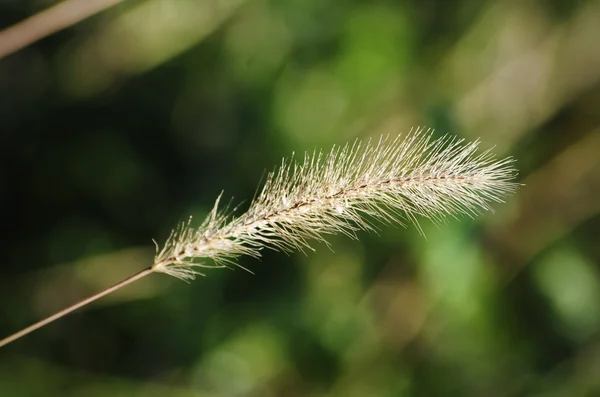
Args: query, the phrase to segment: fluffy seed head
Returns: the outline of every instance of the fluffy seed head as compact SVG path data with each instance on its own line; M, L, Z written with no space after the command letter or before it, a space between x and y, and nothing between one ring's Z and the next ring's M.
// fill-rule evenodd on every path
M376 141L358 142L332 148L329 152L315 152L298 161L291 158L285 161L273 172L269 174L261 191L244 214L238 217L231 216L227 211L219 210L220 195L212 210L200 227L193 227L190 221L182 224L172 232L164 247L157 252L153 269L185 280L194 278L202 267L223 267L233 263L235 258L241 255L260 256L260 251L265 248L287 251L311 249L310 241L324 241L326 234L343 233L355 239L358 230L373 230L378 222L403 224L407 222L415 224L422 233L418 223L419 216L440 222L446 215L456 216L464 214L472 217L485 210L491 210L490 204L503 201L506 196L516 190L518 184L513 182L517 172L512 158L497 160L489 150L477 153L479 142L466 143L461 139L449 136L433 139L432 130L418 129L404 137L383 137ZM197 261L202 258L210 260L204 263Z

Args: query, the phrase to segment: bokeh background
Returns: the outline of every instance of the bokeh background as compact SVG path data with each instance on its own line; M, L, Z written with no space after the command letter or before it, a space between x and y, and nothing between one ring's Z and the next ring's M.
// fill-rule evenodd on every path
M0 196L1 214L0 331L2 337L150 265L154 254L153 238L162 244L176 223L193 215L199 224L221 191L247 205L263 175L290 154L383 134L405 133L419 124L481 142L483 147L517 159L523 188L492 214L434 225L423 219L424 239L414 227L383 227L379 234L361 233L359 242L336 235L330 239L333 251L318 243L309 255L266 252L262 261L242 257L241 264L253 271L214 269L189 285L162 275L152 275L0 350L0 396L599 396L600 384L600 2L580 0L471 1L311 0L129 0L0 60ZM7 27L57 2L50 0L1 0L0 27Z

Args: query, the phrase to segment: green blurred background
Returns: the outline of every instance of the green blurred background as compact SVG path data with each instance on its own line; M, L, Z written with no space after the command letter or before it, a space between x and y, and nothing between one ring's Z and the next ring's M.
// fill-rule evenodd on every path
M339 236L331 237L333 252L321 243L309 255L267 252L261 261L243 257L240 264L254 271L215 269L190 284L156 274L0 349L0 396L600 396L600 2L557 0L496 1L238 0L129 0L0 61L0 187L1 221L0 331L2 337L150 265L154 252L152 237L162 244L172 227L192 214L199 224L221 191L247 206L262 176L287 155L381 134L397 134L423 124L471 140L481 137L483 147L517 158L523 188L492 214L434 225L423 219L424 239L414 227L383 227L379 235L362 233L358 242ZM4 0L0 2L0 27L6 27L57 2L50 0Z

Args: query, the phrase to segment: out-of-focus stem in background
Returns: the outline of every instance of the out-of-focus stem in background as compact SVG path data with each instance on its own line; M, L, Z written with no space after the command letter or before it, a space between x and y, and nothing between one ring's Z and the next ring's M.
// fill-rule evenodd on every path
M58 31L64 29L123 1L124 0L66 0L37 14L1 31L0 32L0 59L6 56L18 51L27 46Z

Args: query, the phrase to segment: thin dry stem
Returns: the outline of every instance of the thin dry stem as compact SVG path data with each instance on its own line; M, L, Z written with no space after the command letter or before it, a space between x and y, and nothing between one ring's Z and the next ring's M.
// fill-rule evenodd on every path
M77 303L54 314L36 323L13 334L1 340L0 341L0 347L2 347L56 320L92 302L144 277L152 273L153 271L151 267L149 267L141 271L94 295L78 302Z

